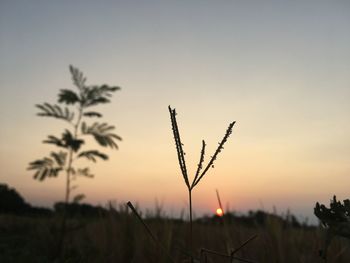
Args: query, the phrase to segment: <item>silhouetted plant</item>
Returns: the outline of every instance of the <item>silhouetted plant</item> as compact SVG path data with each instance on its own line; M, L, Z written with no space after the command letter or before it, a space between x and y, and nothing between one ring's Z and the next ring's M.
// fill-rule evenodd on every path
M58 95L58 104L45 103L35 105L40 110L37 116L50 117L66 121L69 125L71 129L65 129L61 136L50 135L42 143L52 144L63 150L55 152L51 152L49 156L37 160L30 163L28 169L35 170L34 178L40 181L42 181L49 177L56 177L62 172L66 172L65 204L70 202L70 193L77 187L71 185L72 180L76 179L77 176L94 177L88 167L78 168L73 166L74 161L84 158L95 163L97 159L108 160L108 155L97 150L81 150L83 144L85 143L84 136L92 136L99 145L103 147L109 147L113 149L119 149L116 140L121 140L121 137L112 132L115 127L103 122L94 122L89 125L82 119L89 118L101 118L102 114L98 112L90 110L91 107L110 102L110 98L114 92L120 89L119 87L105 85L86 85L86 79L83 75L77 68L70 66L69 67L73 82L78 92L68 89L61 89ZM77 195L73 201L78 201L82 199L83 195Z
M176 148L181 172L188 190L189 198L189 204L190 226L190 250L192 255L193 239L193 234L192 227L193 223L192 216L192 191L205 175L210 167L214 168L214 162L221 151L224 145L232 132L233 127L235 122L230 123L223 138L219 144L214 154L210 159L204 169L203 168L206 144L204 140L202 140L202 145L199 163L194 177L191 183L188 174L185 159L185 154L183 148L183 144L181 140L176 118L177 113L175 109L173 109L169 106L168 108L169 110ZM193 257L191 255L191 261L193 261Z
M85 143L84 136L92 136L99 145L103 147L109 147L113 149L118 149L117 140L121 141L121 137L113 133L115 127L103 122L95 122L89 124L82 120L89 118L101 118L103 114L90 109L101 104L109 103L112 94L121 88L116 86L100 85L86 85L86 79L77 68L71 66L69 67L73 83L77 90L61 89L58 95L58 104L45 103L35 105L39 110L38 116L49 117L59 119L65 121L69 125L69 129L65 129L61 136L50 135L42 143L52 144L62 150L51 152L49 156L34 161L30 163L28 169L35 171L34 178L40 181L50 177L56 177L62 172L66 173L65 197L64 202L66 208L70 200L70 193L78 186L72 185L72 181L81 176L92 178L93 176L88 167L76 167L72 165L76 160L84 158L95 163L97 159L108 160L108 155L97 150L82 150L82 145ZM66 224L66 214L64 211L63 216L61 235L58 246L58 255L62 255L62 248ZM84 194L79 194L72 201L77 202L84 198Z
M320 256L327 260L327 251L329 244L330 246L331 241L335 236L339 236L344 237L350 239L350 199L343 200L343 204L339 201L336 200L336 196L334 196L330 203L330 208L328 208L324 205L317 202L314 209L314 213L319 219L324 227L327 229L326 232L325 244L323 250L320 251Z

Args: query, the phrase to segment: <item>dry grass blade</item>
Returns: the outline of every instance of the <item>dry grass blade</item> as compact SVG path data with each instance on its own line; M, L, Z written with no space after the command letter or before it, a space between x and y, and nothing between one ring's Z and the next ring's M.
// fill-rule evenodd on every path
M227 251L229 251L233 246L233 242L230 234L229 231L226 220L225 213L224 209L223 208L221 200L218 189L216 189L216 193L219 206L220 210L221 208L222 215L221 217L224 229L224 233L226 237L227 243Z
M129 200L126 205L130 208L137 218L145 228L147 232L151 237L154 242L161 248L170 261L170 262L175 263L175 262L171 256L169 254L165 248L162 244L153 233L146 223L144 221L140 215L138 213L133 205Z
M231 254L232 256L245 246L250 242L256 238L257 238L258 235L255 235L251 237L244 242L238 247L231 252Z
M221 200L219 193L219 192L216 188L216 193L219 206L219 208L220 208L222 212L222 216L224 216L225 215Z

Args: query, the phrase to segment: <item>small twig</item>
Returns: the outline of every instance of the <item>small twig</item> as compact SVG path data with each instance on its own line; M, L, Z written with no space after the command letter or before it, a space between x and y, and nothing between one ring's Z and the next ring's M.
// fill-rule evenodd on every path
M162 249L168 258L172 263L176 263L175 262L168 252L162 244L152 232L151 230L138 213L135 208L129 200L127 203L127 205L132 211L145 228L147 232L151 237L156 244Z
M232 255L233 255L237 252L242 248L248 244L248 243L256 238L257 238L258 235L255 235L251 237L243 243L237 248L232 251L231 254Z
M202 255L206 255L206 253L222 257L226 258L233 259L243 262L250 263L255 263L255 261L253 261L245 259L238 257L233 256L224 254L222 253L207 249L203 248L201 250L201 257L202 259Z

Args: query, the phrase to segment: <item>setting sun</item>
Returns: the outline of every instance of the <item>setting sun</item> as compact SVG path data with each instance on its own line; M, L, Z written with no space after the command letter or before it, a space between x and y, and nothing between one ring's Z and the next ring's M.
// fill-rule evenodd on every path
M216 211L216 215L220 217L223 216L223 210L221 208L217 208Z

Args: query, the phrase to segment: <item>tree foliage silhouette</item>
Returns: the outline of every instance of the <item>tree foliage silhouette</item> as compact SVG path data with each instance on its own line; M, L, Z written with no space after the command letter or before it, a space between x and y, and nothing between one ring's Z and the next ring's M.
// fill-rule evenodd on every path
M115 127L103 122L95 122L88 124L84 119L102 118L102 114L90 109L101 104L109 103L113 93L121 87L105 85L86 85L86 79L80 70L72 66L69 67L74 86L78 90L65 89L61 89L58 95L58 104L43 103L35 105L39 109L38 116L54 118L67 122L70 127L64 130L60 136L50 135L42 142L48 144L53 144L59 150L51 152L49 156L34 161L29 164L28 170L34 170L34 178L40 181L50 177L56 177L65 171L66 175L65 204L69 203L71 192L77 187L71 183L79 176L93 178L93 175L88 167L75 167L74 162L79 159L86 159L95 163L99 159L104 160L108 160L108 155L97 150L93 149L82 150L82 147L85 143L84 137L91 136L101 147L109 147L112 149L118 149L117 141L122 141L121 137L112 132ZM77 195L78 200L82 198L82 195Z

